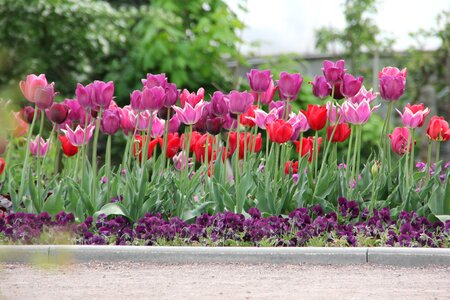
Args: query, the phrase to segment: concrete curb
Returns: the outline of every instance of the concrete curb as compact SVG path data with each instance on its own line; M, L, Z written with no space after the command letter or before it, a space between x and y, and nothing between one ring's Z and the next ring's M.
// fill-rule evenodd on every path
M256 264L264 263L285 264L379 264L405 266L410 267L432 265L450 266L450 249L406 248L328 248L320 247L286 248L223 247L175 247L105 246L46 245L26 246L11 246L0 246L0 262L13 263L31 263L36 261L54 263L82 263L94 261L111 262L143 262L167 264L178 263L184 264L197 263L233 263Z

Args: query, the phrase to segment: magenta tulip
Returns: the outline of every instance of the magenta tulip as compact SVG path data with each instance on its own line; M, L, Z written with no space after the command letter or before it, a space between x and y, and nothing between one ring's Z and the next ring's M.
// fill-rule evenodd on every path
M364 100L359 103L353 103L349 101L345 101L341 107L341 111L345 122L356 125L366 124L374 110L375 111L380 105L375 106L371 109L369 102Z
M350 74L344 74L343 77L341 88L341 93L346 97L352 97L356 95L360 90L364 79L362 76L357 77L357 78Z
M241 114L246 113L251 106L253 104L254 100L253 96L249 93L247 92L231 91L229 95L228 94L229 104L229 109L230 113L237 114Z
M266 92L270 85L271 79L271 75L270 70L260 70L252 69L248 74L247 72L247 77L249 81L251 90L257 93L261 93Z
M314 76L314 80L313 82L309 82L313 87L312 91L315 96L321 99L325 98L331 94L332 88L324 76Z
M106 83L105 82L97 80L90 84L92 85L91 98L92 97L93 97L92 102L94 106L99 107L103 109L107 109L110 105L113 98L114 90L114 82L110 81Z
M189 103L192 107L194 107L200 102L203 100L204 100L204 95L205 91L203 88L199 88L196 94L195 92L189 93L189 91L185 89L184 89L180 95L180 99L181 107L184 107L185 103Z
M405 87L406 81L407 72L406 68L400 71L398 68L392 67L385 67L379 73L379 82L380 80L379 88L382 99L390 101L395 101L399 99L403 95Z
M142 105L142 92L139 90L134 90L130 95L130 104L131 108L137 111L144 110L143 106Z
M101 122L101 126L100 128L102 132L109 135L113 135L119 130L121 123L121 118L120 111L117 109L106 109L103 114L102 117Z
M323 62L323 66L322 70L325 77L327 81L331 84L333 84L337 82L342 80L346 70L345 69L345 61L343 60L339 60L335 62L329 61L330 60L326 60Z
M229 110L228 105L228 99L222 92L218 91L215 91L211 99L211 110L213 115L220 117L225 115L228 114Z
M160 137L164 134L165 126L165 121L160 119L154 114L152 119L152 123L151 134L152 138L155 138Z
M265 104L267 105L272 102L276 92L278 88L279 87L275 86L273 80L270 80L270 83L268 89L264 92L260 93L254 92L256 91L251 91L252 96L253 94L254 100L254 101L258 101L258 97L259 97L259 101L261 104Z
M185 104L183 108L178 107L176 106L172 106L172 107L176 112L176 114L181 123L185 124L186 125L193 125L197 123L200 119L202 116L202 112L204 104L204 103L202 100L193 107L191 106L189 102L185 102Z
M135 125L136 120L134 118L134 123L129 113L131 111L131 107L130 106L126 106L124 107L119 109L121 123L120 126L124 134L127 135L134 132L134 131L136 124Z
M164 105L165 89L159 86L148 88L146 86L143 88L142 97L142 106L143 108L152 112L161 109Z
M169 124L168 129L169 133L174 133L178 132L179 128L181 124L180 120L179 119L176 115L173 115L171 119L169 120Z
M70 126L66 125L66 129L61 129L61 130L65 135L67 137L71 144L78 147L88 143L91 138L92 138L95 127L95 125L94 124L90 124L85 128L83 128L79 125L78 124L75 130L71 130Z
M165 74L163 73L155 75L148 73L146 77L146 79L142 79L141 81L144 87L150 88L155 87L161 87L165 88L165 87L167 83L167 78Z
M173 105L175 105L177 101L179 96L179 92L176 85L172 83L167 83L165 87L165 94L164 103L164 107L169 108Z
M370 104L378 95L378 93L376 93L372 92L372 89L368 91L366 90L364 86L362 86L358 93L354 96L353 97L349 97L348 100L349 101L353 103L359 103L363 100L365 100L369 102Z
M278 86L278 89L281 100L286 100L290 101L294 100L297 96L300 90L303 80L302 76L301 75L297 73L293 74L290 74L286 72L281 72L280 74L280 78L277 82Z
M32 155L36 157L44 157L47 153L49 149L49 142L48 140L46 141L41 137L39 135L35 137L35 139L30 141L29 148Z

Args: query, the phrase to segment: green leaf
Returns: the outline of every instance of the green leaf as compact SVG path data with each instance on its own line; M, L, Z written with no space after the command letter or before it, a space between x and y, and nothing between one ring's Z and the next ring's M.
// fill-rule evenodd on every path
M105 205L98 211L96 212L95 213L93 217L95 220L101 214L105 214L106 216L115 215L119 215L129 218L129 216L127 213L125 208L119 203L109 203Z

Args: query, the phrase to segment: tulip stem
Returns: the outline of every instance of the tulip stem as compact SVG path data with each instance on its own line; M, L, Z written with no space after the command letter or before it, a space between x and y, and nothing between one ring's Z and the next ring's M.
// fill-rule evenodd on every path
M356 183L357 182L356 178L358 171L359 173L359 168L357 165L357 153L359 148L360 136L360 125L356 125L355 128L356 133L355 134L355 143L353 151L352 168L352 175L350 179L350 187L354 190L356 189L356 185L354 188L353 185L353 181L354 179ZM353 195L353 191L352 190L351 195Z
M316 182L317 184L317 180L318 162L318 152L319 154L318 147L318 131L315 131L315 136L313 146L313 154L314 172L314 177L316 178Z
M347 150L346 168L346 176L348 180L349 169L351 156L352 151L353 141L355 138L355 127L354 125L350 125L351 130L349 140L349 144Z
M409 165L410 174L411 178L413 176L414 172L414 168L415 154L415 149L414 136L415 130L413 127L410 132L412 141L412 145L410 161L410 167ZM414 181L413 178L410 179L413 181Z
M134 131L133 131L131 140L128 151L128 159L126 167L126 169L130 168L130 163L133 149L135 149L136 145L136 135L140 118L140 112L139 112L136 118ZM139 146L137 146L137 147L137 151L136 152L138 158L139 156L138 152ZM141 156L142 158L142 155ZM138 163L137 164L138 166Z
M441 144L438 140L436 143L436 158L435 163L437 164L440 160L440 144Z
M430 179L431 163L432 144L432 142L430 139L428 143L427 155L427 159L426 168L427 176L426 176L428 180Z
M236 152L234 153L235 157L235 171L234 182L235 186L236 202L236 211L237 213L241 213L243 204L242 206L241 200L243 200L239 198L239 159L240 143L239 139L240 135L240 114L237 114L237 122L236 133L237 139Z
M93 148L91 161L92 165L92 184L91 199L91 203L95 203L96 199L96 195L98 183L97 176L97 153L98 139L100 127L100 123L102 116L102 108L100 108L99 111L96 122L96 126L94 135ZM86 132L86 127L85 130Z
M299 179L300 179L300 164L303 145L303 134L305 133L301 132L300 131L299 143L298 160L298 171ZM298 183L300 186L300 180L299 181L298 179Z
M383 141L385 141L381 144L383 145L384 154L386 154L388 161L388 173L390 173L391 167L391 152L389 149L389 141L388 134L390 130L390 123L391 115L393 108L393 101L390 101L388 105L388 109L384 125L383 126Z
M147 132L145 136L145 143L143 139L144 146L143 144L143 152L141 156L142 158L141 165L141 167L145 172L144 168L148 159L148 155L149 145L151 141L151 135L153 119L153 112L150 112L148 128L147 127Z
M169 107L167 112L167 116L166 116L164 133L163 140L163 146L162 150L163 160L163 169L165 172L166 160L166 155L168 144L168 133L169 129L170 113L171 108Z

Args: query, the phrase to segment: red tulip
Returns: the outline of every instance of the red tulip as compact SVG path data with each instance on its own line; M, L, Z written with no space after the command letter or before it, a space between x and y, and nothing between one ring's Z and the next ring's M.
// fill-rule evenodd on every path
M343 142L350 136L351 130L347 123L343 123L336 125L332 126L328 126L326 132L327 136L327 140L330 140L332 132L337 125L333 137L330 141L336 143Z
M6 164L6 162L3 157L0 157L0 176L1 176L5 168Z
M391 141L391 147L393 151L397 154L402 155L406 153L406 152L410 152L412 148L412 143L410 140L410 144L408 148L409 132L408 128L404 127L395 127L392 134L388 134Z
M245 133L240 133L239 144L239 159L243 159L245 151L244 150L248 149L247 152L254 151L252 152L256 153L260 152L262 148L262 139L261 134L252 135L249 132ZM230 131L228 156L233 155L236 150L237 146L237 132L231 132Z
M289 141L293 131L292 125L281 119L279 119L274 122L268 125L267 126L266 128L268 132L270 140L277 143L281 144L286 142Z
M139 135L136 135L134 144L133 145L133 153L135 157L139 155L139 161L143 160L142 159L142 155L143 143L145 143L146 139ZM148 149L147 159L150 159L157 144L159 144L161 148L163 140L159 137L151 140L149 144Z
M251 127L255 126L255 123L250 119L247 118L255 118L255 114L254 110L258 108L258 106L254 106L256 105L252 106L251 106L245 113L240 115L240 124L247 127Z
M428 137L432 140L439 141L445 141L449 139L450 137L450 133L449 124L445 121L443 117L435 116L433 116L430 121L427 129L427 133Z
M174 133L169 133L168 136L166 152L166 156L167 158L171 158L175 156L180 148L180 139L178 135L178 133L172 134Z
M200 137L196 142L194 149L195 156L197 161L200 162L204 161L206 158L206 143L208 140L208 162L209 162L213 159L212 154L213 145L215 142L215 140L213 136L206 134L205 134L201 136Z
M194 152L196 143L201 136L203 136L198 132L193 130L190 142L189 151L190 152ZM181 146L184 150L185 144L185 134L182 134L180 140L180 148Z
M302 139L302 144L301 155L302 157L308 154L309 154L308 161L310 162L312 161L314 146L314 137L308 137ZM300 153L300 142L298 141L293 141L296 146L296 151ZM320 147L322 142L322 138L320 136L317 141L318 143L318 152L320 151Z
M294 174L298 173L298 161L292 162L293 161L288 161L285 163L285 167L284 171L286 175L289 174Z
M320 130L325 126L327 118L327 110L326 106L314 105L308 104L307 110L303 112L307 118L311 129L316 131Z
M78 153L78 147L77 147L70 143L69 139L64 135L59 135L58 137L61 143L63 152L66 156L70 157L73 156Z

